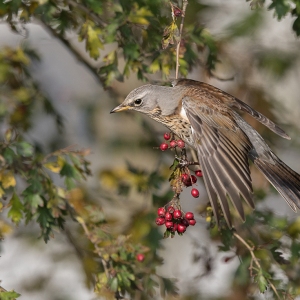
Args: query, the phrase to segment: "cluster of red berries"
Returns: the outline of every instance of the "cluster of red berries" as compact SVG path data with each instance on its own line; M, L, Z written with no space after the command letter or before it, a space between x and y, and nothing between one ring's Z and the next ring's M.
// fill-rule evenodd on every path
M158 226L165 225L168 231L175 234L175 232L182 234L185 232L188 226L193 226L196 224L196 220L194 219L194 215L192 212L188 212L184 214L181 210L177 209L176 210L173 206L169 206L167 210L167 212L164 207L160 207L157 212L158 216L156 219L156 223Z
M197 182L197 177L202 177L202 171L200 170L196 170L195 173L195 175L189 175L185 173L184 172L181 176L181 179L184 185L187 187L191 186ZM194 187L191 191L191 195L195 198L198 198L199 196L199 190L195 188Z
M170 148L174 148L178 147L182 149L185 147L185 142L181 140L171 140L169 143L169 144L165 142L161 144L159 148L160 148L161 151L165 151ZM164 135L164 139L167 141L169 141L171 138L171 134L169 133L165 133Z

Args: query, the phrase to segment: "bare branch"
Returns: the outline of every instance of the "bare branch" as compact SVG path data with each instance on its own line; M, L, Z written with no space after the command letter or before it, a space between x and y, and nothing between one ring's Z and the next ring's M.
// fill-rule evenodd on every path
M175 78L178 79L179 69L180 64L179 63L179 54L181 41L183 29L184 22L186 9L188 4L188 0L183 0L182 7L182 11L181 22L179 32L179 38L177 42L176 53L176 65Z

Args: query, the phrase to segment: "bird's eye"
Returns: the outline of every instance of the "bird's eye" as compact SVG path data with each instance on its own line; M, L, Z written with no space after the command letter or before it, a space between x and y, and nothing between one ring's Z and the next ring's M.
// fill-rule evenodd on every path
M136 99L134 102L135 107L136 106L140 106L142 103L142 99Z

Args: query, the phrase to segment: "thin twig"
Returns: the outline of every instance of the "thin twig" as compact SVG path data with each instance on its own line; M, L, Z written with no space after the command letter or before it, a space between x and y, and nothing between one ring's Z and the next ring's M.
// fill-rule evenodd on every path
M83 219L79 219L81 220L79 222L84 230L85 233L88 238L93 244L95 248L95 251L99 256L101 260L102 265L104 269L106 276L109 281L110 277L107 267L107 263L100 254L101 252L101 250L97 245L94 238L93 237L89 231Z
M183 0L182 7L182 11L181 22L179 32L179 37L177 41L176 54L176 65L175 78L178 79L179 69L180 64L179 63L179 57L180 47L182 35L184 22L185 16L186 8L188 4L188 0Z
M233 234L233 235L244 244L249 251L251 255L253 260L257 266L257 267L261 269L261 266L259 262L254 254L253 249L241 236L236 233Z
M253 249L241 236L236 233L232 234L241 242L244 244L249 251L251 255L252 259L256 265L259 269L262 269L260 264L255 255L253 251ZM278 293L275 287L271 281L267 278L266 279L274 292L275 294L278 298L279 299L281 298ZM253 268L252 263L249 265L252 266L252 270Z

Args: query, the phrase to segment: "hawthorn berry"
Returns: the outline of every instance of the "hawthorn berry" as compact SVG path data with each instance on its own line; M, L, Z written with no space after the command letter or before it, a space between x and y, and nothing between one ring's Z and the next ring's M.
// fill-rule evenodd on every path
M158 207L157 214L159 217L164 217L166 212L164 207L160 207L159 209Z
M203 175L201 170L197 170L196 169L195 174L197 177L202 177Z
M189 225L189 221L187 219L183 218L183 220L182 218L180 223L186 227L190 226Z
M175 210L173 214L174 218L174 219L178 219L181 218L182 214L180 210Z
M187 174L185 173L181 175L181 179L185 186L187 186L187 187L192 185L192 182L190 176Z
M170 212L166 212L165 216L165 220L168 221L172 221L173 217L171 213Z
M170 146L171 148L175 148L177 146L177 142L174 140L173 139L170 143Z
M159 218L156 218L155 223L159 226L163 225L164 223L165 225L165 218L161 217L157 217Z
M165 225L167 228L172 228L174 224L172 221L167 221L166 220Z
M182 15L182 10L178 8L174 8L174 15L177 17L181 17Z
M168 148L169 147L167 143L162 143L160 146L160 150L162 151L166 151Z
M167 133L164 134L164 138L165 140L169 140L171 138L171 134L167 132Z
M194 219L190 219L189 221L188 219L189 225L194 226L196 224L196 220Z
M195 198L198 198L199 196L199 191L195 188L194 187L191 191L191 195Z
M173 206L169 206L168 208L168 212L172 214L173 214L175 210Z
M136 257L137 261L141 262L144 261L145 257L145 255L140 253L136 255Z
M171 229L172 232L176 232L178 228L178 224L176 223L174 223L172 228Z
M185 218L189 220L195 219L194 218L194 214L192 212L188 212L185 214Z
M196 176L192 175L191 174L191 179L190 177L192 184L193 182L193 184L197 182L197 180Z
M177 146L180 148L184 148L185 146L185 142L181 140L178 140L177 142Z
M186 226L182 224L178 224L177 228L177 232L180 233L184 233L186 230Z

